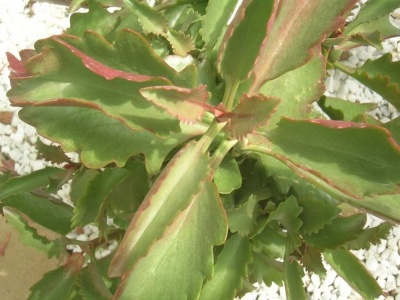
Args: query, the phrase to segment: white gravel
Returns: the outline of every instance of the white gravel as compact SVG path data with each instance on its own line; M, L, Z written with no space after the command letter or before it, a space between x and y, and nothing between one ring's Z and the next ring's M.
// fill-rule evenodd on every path
M34 4L31 10L26 8L27 0L0 0L0 112L15 112L19 109L10 107L5 94L9 88L7 63L5 53L7 51L17 54L20 49L31 48L35 40L59 33L69 25L65 7L42 2ZM379 246L373 246L367 251L363 250L355 252L376 278L384 290L390 292L391 296L378 298L400 300L400 276L399 272L400 262L399 248L400 244L400 227L395 227L391 232L388 241L383 241ZM42 160L36 158L36 152L33 145L37 137L33 128L21 122L15 114L10 122L0 123L0 148L1 154L8 156L16 161L16 172L26 174L34 170L40 169L46 165ZM326 81L327 89L327 95L336 96L354 101L379 103L379 107L374 113L383 120L387 121L398 116L397 111L377 94L364 87L341 72L337 71ZM362 299L327 265L328 272L324 280L315 275L307 276L304 279L310 299L336 300L353 299ZM242 297L247 300L256 299L285 299L284 288L275 285L268 287L257 285L257 290ZM376 57L382 54L371 47L364 47L360 50L354 51L349 60L349 64L360 65L367 59ZM97 238L97 229L93 226L89 226L79 233L71 233L68 237L84 240ZM384 44L383 53L391 52L396 59L400 60L400 39L392 39ZM368 226L375 226L382 221L369 215L368 220ZM68 191L68 185L60 193L60 197L66 198ZM107 254L98 252L96 256L103 256Z

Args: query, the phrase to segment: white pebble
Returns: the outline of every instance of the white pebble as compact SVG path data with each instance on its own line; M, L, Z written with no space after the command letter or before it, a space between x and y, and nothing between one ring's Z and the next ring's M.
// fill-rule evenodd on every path
M316 288L317 288L321 285L321 281L319 276L315 274L313 274L311 275L311 279L312 285Z
M390 291L395 289L396 287L396 280L394 276L393 275L389 275L386 280L386 284L385 287L387 291Z
M366 268L372 272L374 271L378 268L379 264L376 258L372 256L370 257L366 260Z

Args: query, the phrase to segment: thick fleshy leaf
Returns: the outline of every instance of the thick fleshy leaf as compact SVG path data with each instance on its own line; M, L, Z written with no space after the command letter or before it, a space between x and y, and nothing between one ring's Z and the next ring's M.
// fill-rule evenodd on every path
M261 44L265 37L269 28L268 21L270 18L273 20L278 1L252 0L244 0L240 5L232 21L227 28L219 53L218 63L220 71L225 80L231 83L239 82L247 79L249 73L259 52Z
M326 75L326 59L320 54L318 54L310 61L303 66L286 73L279 77L264 84L260 90L260 93L271 97L275 97L281 99L276 111L271 117L268 128L274 127L282 117L305 118L309 116L313 109L312 107L312 103L321 97L325 90L324 79Z
M232 12L237 4L237 0L209 0L207 6L206 13L202 19L202 25L201 34L205 43L205 47L208 49L209 53L211 52L220 37L224 35L229 18L230 19Z
M46 167L46 168L39 170L23 176L11 178L4 182L0 184L0 201L10 196L16 195L20 193L33 191L33 190L41 188L46 188L49 186L51 178L56 178L62 175L67 172L66 170L54 167Z
M304 286L302 279L304 273L301 267L297 261L288 257L284 261L284 280L286 296L286 299L291 300L305 300L307 299Z
M8 224L18 231L19 235L19 240L25 244L47 254L48 258L55 256L56 258L60 258L61 254L66 254L65 247L59 240L52 241L44 236L40 235L36 229L30 226L31 221L29 220L16 210L9 207L3 207L3 212Z
M239 104L236 107L233 112L223 113L220 118L222 120L229 119L228 125L226 129L232 136L234 138L242 138L262 126L267 124L271 115L275 112L276 108L280 102L279 98L265 96L260 94L251 96L244 94L241 99Z
M365 267L354 254L347 250L341 249L337 249L335 250L327 250L323 253L326 260L341 277L347 281L347 283L365 299L372 300L377 298L383 293L381 288L374 278L368 271Z
M100 168L110 163L115 163L119 166L124 166L129 157L140 153L144 154L146 161L146 167L149 173L156 173L160 168L167 154L175 147L191 137L203 133L204 131L193 126L187 127L189 131L186 133L171 134L168 138L161 138L146 131L133 131L117 120L109 118L99 111L87 108L73 107L64 107L61 109L58 107L28 107L22 109L19 114L20 118L25 122L36 127L40 135L45 137L62 145L65 152L80 152L80 157L83 164L90 168Z
M384 1L376 0L369 0L361 6L360 11L356 18L351 22L347 25L344 34L351 32L357 32L358 28L357 27L363 24L371 22L384 16L389 19L389 14L393 12L396 9L400 7L399 1L395 0L388 0Z
M57 37L53 37L39 44L41 52L29 60L25 64L32 76L27 78L21 78L11 75L11 80L19 83L7 94L12 103L19 106L35 105L68 106L83 106L93 108L101 111L108 116L119 120L134 130L148 130L161 135L167 135L170 131L180 132L178 121L156 107L152 105L141 96L139 90L144 87L155 85L165 85L169 83L165 79L136 74L111 68L95 60L70 44Z
M376 103L357 103L348 101L343 99L328 97L323 96L318 102L318 104L321 108L332 120L336 120L353 121L358 117L375 108L376 108Z
M31 293L28 300L51 300L68 299L72 291L75 284L76 278L78 273L81 269L84 261L83 253L73 253L69 258L66 264L56 269L45 274L42 279L35 284L31 288Z
M366 222L366 214L358 214L348 217L340 217L333 220L331 224L327 225L316 233L309 235L302 235L307 244L311 245L315 248L323 250L327 248L330 249L335 249L345 243L349 241L354 240L361 234L364 226Z
M192 204L196 196L204 186L204 182L210 174L209 165L209 158L201 151L201 143L197 143L192 142L180 150L169 163L152 187L134 217L122 241L110 267L109 273L110 277L119 276L132 268L135 263L142 257L146 255L156 240L162 237L168 225L181 215L180 213Z
M400 224L400 217L399 213L400 209L400 194L394 194L392 195L377 195L369 197L365 197L362 201L354 200L349 199L349 203L354 206L366 210L371 213L383 219Z
M71 231L71 219L73 215L72 207L60 201L56 203L48 199L39 197L27 192L23 193L20 193L6 198L1 201L2 204L16 209L26 215L35 222L51 230L60 234L65 235Z
M250 90L250 94L257 93L264 83L300 66L304 64L320 51L320 47L318 44L322 42L327 35L345 24L345 20L342 16L358 1L354 0L340 0L336 1L326 0L311 0L305 1L289 0L279 2L277 17L271 25L270 33L264 39L260 53L255 62L252 73L254 76L254 81Z
M400 144L400 118L398 117L389 122L382 125L384 127L390 131L393 137L397 144Z
M141 299L156 300L166 298L181 300L193 300L198 298L202 286L205 279L210 279L213 273L213 245L218 245L223 243L226 237L227 230L225 213L221 204L216 187L207 179L203 184L198 194L190 197L190 204L184 209L178 213L156 242L154 241L148 253L133 266L126 270L122 277L122 281L114 297L116 299ZM158 223L158 219L153 220Z
M236 208L227 211L230 231L233 232L238 232L239 235L245 236L249 234L253 229L255 225L257 217L260 212L260 208L258 205L258 201L254 196L250 196L249 200L243 204Z
M85 225L99 221L99 218L106 218L100 215L100 209L107 196L125 179L129 176L130 172L123 168L106 168L103 172L99 173L89 184L83 197L79 198L74 209L74 216L72 220L72 227L82 227Z
M146 99L167 111L171 116L176 117L182 122L193 123L200 119L206 110L210 110L211 108L207 103L208 97L208 93L205 86L202 85L194 89L188 89L172 86L158 86L141 89L140 92Z
M327 224L330 224L334 218L338 216L341 211L337 206L327 203L317 198L313 198L302 198L298 199L299 204L303 209L303 210L299 217L303 223L300 230L306 234L316 233Z
M215 172L213 180L217 187L220 194L228 194L235 190L240 188L242 184L242 179L239 167L236 160L230 156L226 156L221 163L218 168Z
M383 239L387 239L389 233L393 226L391 223L385 222L375 227L365 229L358 237L357 239L346 243L345 248L350 250L369 249L371 245L376 245L380 244Z
M242 288L243 280L247 275L247 270L248 266L252 261L251 242L246 238L236 234L230 237L226 242L223 249L219 254L216 262L212 278L204 284L203 288L200 295L199 300L228 299L233 299L237 291L238 291Z
M400 109L400 61L394 62L392 60L392 55L389 53L375 60L369 60L360 67L358 68L351 68L341 64L337 63L334 64L337 68L356 79L363 84L379 94L398 109Z
M272 149L274 155L289 166L299 173L316 176L326 183L348 195L355 197L362 197L366 195L398 192L400 181L400 174L397 169L400 164L400 147L396 144L387 130L378 126L340 121L322 120L293 120L285 118L278 124L278 128L269 134L269 139L273 142Z

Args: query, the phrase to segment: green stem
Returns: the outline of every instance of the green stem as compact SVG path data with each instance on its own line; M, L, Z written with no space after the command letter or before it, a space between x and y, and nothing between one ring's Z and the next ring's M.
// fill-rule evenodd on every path
M201 149L203 153L206 153L209 147L213 141L217 136L222 129L223 129L227 122L221 123L219 123L215 118L214 120L208 129L201 138L198 143L198 145Z
M169 2L162 4L159 5L154 8L159 11L160 11L178 6L188 4L196 3L207 2L208 0L178 0L174 2Z
M229 112L231 112L233 108L235 97L236 94L239 86L240 85L240 81L236 80L233 80L229 77L227 80L226 88L225 91L223 99L223 103L226 111Z
M212 170L216 170L222 161L223 159L232 147L234 147L238 141L236 140L223 140L216 150L213 155L213 160L211 164L211 166Z

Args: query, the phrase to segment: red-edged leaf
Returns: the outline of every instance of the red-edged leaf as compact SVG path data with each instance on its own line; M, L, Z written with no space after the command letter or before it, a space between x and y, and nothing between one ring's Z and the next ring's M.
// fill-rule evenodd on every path
M240 102L232 113L226 113L221 115L221 120L229 117L229 122L227 129L234 138L242 138L262 126L267 124L269 118L275 111L277 106L280 102L280 99L261 95L248 96L245 93L242 97Z
M259 51L260 47L269 27L269 21L274 19L277 7L277 1L273 0L268 1L262 0L244 0L240 5L232 21L228 27L222 43L218 57L221 73L224 78L233 82L246 80Z
M278 124L278 128L269 134L269 139L273 142L272 149L273 155L288 165L302 176L315 176L322 180L329 185L352 197L359 198L367 195L395 193L400 191L400 147L396 144L388 130L378 126L341 121L321 120L295 120L285 118Z
M166 229L190 204L203 187L206 179L210 176L209 157L203 153L202 145L198 143L192 142L178 152L165 168L163 172L159 176L134 216L118 249L110 266L109 275L113 277L121 275L132 268L135 263L141 258L147 254L151 247L164 233Z
M189 205L181 211L177 211L177 215L168 226L160 238L154 241L148 253L143 257L131 268L124 272L120 285L114 296L114 299L146 299L150 300L167 299L182 299L193 300L198 299L203 282L212 278L214 266L213 246L222 244L225 240L227 232L226 216L216 188L209 179L203 182L199 192L188 199Z
M398 61L394 62L390 53L388 53L377 59L372 61L368 59L365 64L358 68L351 68L339 63L335 63L335 66L342 71L358 80L360 82L381 95L384 98L392 104L398 109L400 109L400 62Z
M148 100L167 111L171 115L178 118L180 121L188 123L194 123L201 117L206 110L213 110L207 103L208 97L206 86L202 85L194 89L190 89L173 86L158 86L140 89L141 94Z
M275 78L306 63L320 50L320 44L328 34L339 28L345 24L344 14L353 7L357 0L339 0L335 1L327 0L285 0L279 2L278 12L270 32L264 40L258 57L255 62L253 71L254 81L250 90L251 94L257 93L258 89L267 81Z

